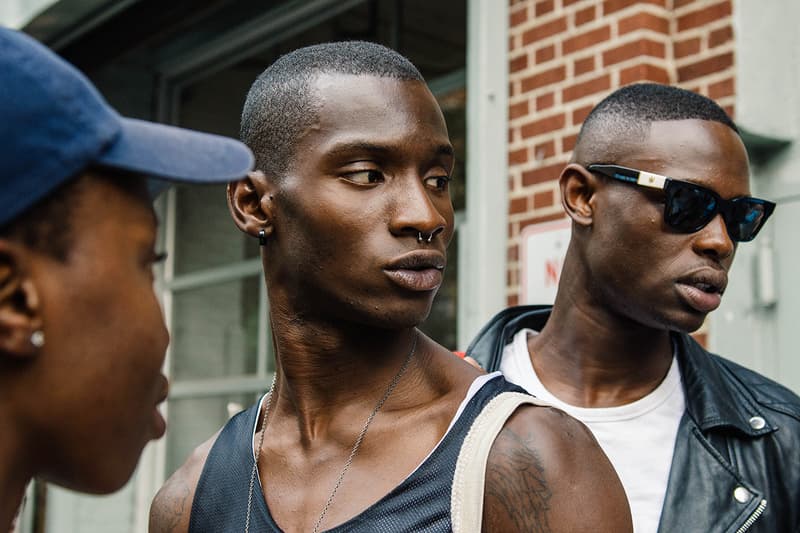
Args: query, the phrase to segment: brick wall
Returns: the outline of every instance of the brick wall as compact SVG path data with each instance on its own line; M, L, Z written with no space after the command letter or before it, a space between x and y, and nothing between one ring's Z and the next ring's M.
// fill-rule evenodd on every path
M509 306L519 303L520 281L520 232L528 225L563 217L556 178L570 156L581 123L592 107L611 91L621 86L639 81L675 84L714 98L732 115L734 111L735 65L731 0L510 0L509 173L510 182L507 298Z

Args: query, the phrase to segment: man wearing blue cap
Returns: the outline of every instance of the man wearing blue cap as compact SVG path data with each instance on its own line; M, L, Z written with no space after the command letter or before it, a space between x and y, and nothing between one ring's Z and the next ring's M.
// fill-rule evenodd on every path
M252 153L236 140L120 117L81 74L37 42L20 33L0 27L0 301L0 531L7 531L29 480L35 476L74 490L103 494L120 488L130 477L145 443L164 434L166 424L156 408L167 396L167 381L161 372L168 336L152 286L152 264L159 258L154 249L157 223L148 192L147 179L195 182L226 182L244 177L252 166Z

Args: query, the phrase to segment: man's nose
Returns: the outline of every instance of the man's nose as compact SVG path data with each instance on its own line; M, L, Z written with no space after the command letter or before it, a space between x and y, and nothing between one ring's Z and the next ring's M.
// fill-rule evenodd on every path
M447 221L431 197L431 192L425 186L421 178L417 176L413 180L402 180L410 185L405 185L396 191L397 198L394 203L394 210L391 227L392 232L397 235L407 234L419 239L431 240L437 235L443 232L446 227Z
M736 245L731 238L722 215L719 212L707 225L699 230L694 243L694 248L698 254L710 256L717 260L722 260L731 256L735 250Z

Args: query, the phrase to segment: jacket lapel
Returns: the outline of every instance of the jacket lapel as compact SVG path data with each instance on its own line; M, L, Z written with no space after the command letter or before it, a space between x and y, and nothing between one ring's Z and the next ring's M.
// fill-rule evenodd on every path
M685 414L679 428L666 495L658 532L667 533L690 531L701 531L711 533L735 533L756 513L763 499L762 493L742 479L705 437L689 416Z

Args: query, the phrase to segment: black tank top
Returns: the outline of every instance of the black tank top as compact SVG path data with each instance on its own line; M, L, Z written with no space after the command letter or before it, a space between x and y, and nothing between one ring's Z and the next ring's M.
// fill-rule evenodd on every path
M416 470L383 498L353 518L327 531L336 533L353 532L451 532L450 504L451 488L456 463L462 443L474 420L487 403L501 392L510 391L525 392L498 375L484 383L469 401L458 418L436 448ZM253 463L252 441L255 418L259 411L259 403L231 418L219 435L208 456L194 496L189 529L189 533L212 533L243 532L246 518L249 481ZM277 533L281 531L274 521L257 484L253 497L250 531L254 533Z

